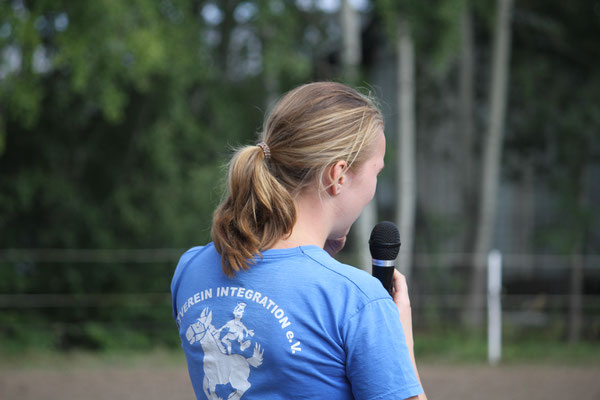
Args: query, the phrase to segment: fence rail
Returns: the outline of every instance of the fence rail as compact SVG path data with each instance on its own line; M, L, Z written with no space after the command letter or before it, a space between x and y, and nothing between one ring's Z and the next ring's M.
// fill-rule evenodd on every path
M13 294L0 294L0 309L31 309L54 308L107 307L124 306L131 307L170 304L171 300L170 293L165 292L161 293L106 293L84 294L29 294L25 293Z
M101 307L166 305L171 304L171 296L169 292L159 292L155 293L97 293L75 294L36 293L0 294L0 309L20 308L18 309L54 308ZM543 298L543 304L537 308L558 309L566 304L573 295L565 294L502 294L503 310L510 310L519 309L525 303L532 303L532 300ZM412 296L413 307L420 308L428 304L441 304L444 309L456 309L463 308L467 297L467 294L427 294L417 293ZM587 294L582 296L582 309L600 312L600 294ZM487 294L480 294L481 299L487 298Z
M121 263L125 262L138 263L163 262L176 262L186 249L180 249L164 248L162 249L6 249L0 250L0 262L11 262L15 263L24 262L47 263Z
M153 262L174 262L188 249L177 248L129 249L55 249L31 248L29 249L0 249L0 262L68 263L72 262L85 263L101 263L124 262L140 263ZM504 268L515 268L541 265L545 268L561 267L572 262L574 256L582 257L587 269L600 270L600 254L520 254L502 253ZM418 268L441 267L448 267L468 262L472 257L472 253L415 253L413 257L413 265Z

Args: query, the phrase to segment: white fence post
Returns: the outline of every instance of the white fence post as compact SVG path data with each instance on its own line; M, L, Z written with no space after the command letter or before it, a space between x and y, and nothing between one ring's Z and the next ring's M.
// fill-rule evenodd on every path
M488 256L488 360L491 365L496 365L501 361L502 331L501 287L502 285L502 257L500 252L496 250L492 250Z

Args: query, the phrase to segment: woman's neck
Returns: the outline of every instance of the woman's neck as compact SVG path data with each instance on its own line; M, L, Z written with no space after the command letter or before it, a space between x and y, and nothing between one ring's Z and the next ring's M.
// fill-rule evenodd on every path
M310 191L300 194L296 199L296 221L294 226L290 235L279 240L271 247L276 249L296 247L306 245L315 245L323 248L329 234L331 225L326 210L327 199L320 197L316 191Z

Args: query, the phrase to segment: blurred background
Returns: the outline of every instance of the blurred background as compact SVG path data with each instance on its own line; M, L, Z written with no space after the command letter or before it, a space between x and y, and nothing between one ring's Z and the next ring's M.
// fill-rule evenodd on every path
M225 168L233 146L255 143L264 117L275 100L298 84L319 80L343 81L378 99L385 116L388 149L375 200L356 223L340 259L370 271L367 239L374 222L388 219L399 224L403 243L398 267L408 276L413 306L417 359L432 367L441 363L485 363L487 355L487 253L494 248L502 253L502 362L510 365L537 362L593 368L600 366L600 23L600 1L518 0L322 0L211 1L207 0L64 1L0 0L0 364L5 372L19 365L72 365L73 357L85 365L126 353L129 361L141 354L153 354L150 363L184 366L170 304L169 283L180 253L210 240L211 212L222 197ZM591 399L600 393L597 381Z

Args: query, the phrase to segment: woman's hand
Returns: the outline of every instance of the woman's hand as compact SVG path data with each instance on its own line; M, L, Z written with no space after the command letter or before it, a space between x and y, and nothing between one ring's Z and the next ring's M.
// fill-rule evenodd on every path
M400 315L400 319L402 324L408 346L412 347L413 343L412 326L412 321L411 308L406 279L398 270L394 270L393 279L393 287L392 296Z
M324 250L328 252L332 257L336 255L338 252L342 250L345 245L346 241L346 236L343 236L343 237L335 239L327 239L324 246Z
M411 308L406 279L398 270L394 270L393 279L393 287L392 294L393 300L400 314L400 318L411 360L413 364L417 378L420 381L419 373L418 372L414 355L414 342L412 328L412 321ZM419 396L410 399L427 400L425 393L421 393Z

